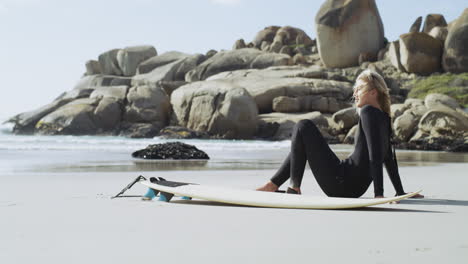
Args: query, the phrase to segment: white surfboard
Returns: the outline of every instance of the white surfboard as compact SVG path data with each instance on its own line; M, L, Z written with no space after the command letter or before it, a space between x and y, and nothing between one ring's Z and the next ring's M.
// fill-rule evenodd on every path
M387 198L342 198L315 196L299 195L271 192L265 192L257 191L214 186L201 185L188 183L183 183L167 181L160 181L152 182L147 180L140 183L158 192L193 198L230 204L261 207L284 208L311 209L341 209L365 207L397 201L411 197L421 192L421 191L406 194L399 196Z

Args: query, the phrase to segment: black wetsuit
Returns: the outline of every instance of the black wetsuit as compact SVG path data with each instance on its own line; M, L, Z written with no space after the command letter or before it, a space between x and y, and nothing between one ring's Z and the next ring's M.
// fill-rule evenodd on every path
M326 195L334 197L361 197L366 191L373 180L374 184L374 192L375 196L383 195L383 163L386 168L397 195L404 194L395 157L391 147L390 140L391 131L390 124L391 120L388 114L370 105L366 105L361 109L357 132L355 136L355 148L352 154L346 159L340 160L330 148L318 129L311 120L303 120L297 123L292 134L291 152L276 174L272 177L271 181L280 187L290 177L292 187L300 187L307 160L319 185Z

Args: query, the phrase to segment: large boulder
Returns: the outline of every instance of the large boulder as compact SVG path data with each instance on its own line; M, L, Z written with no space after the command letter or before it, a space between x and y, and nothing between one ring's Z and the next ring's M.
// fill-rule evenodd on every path
M325 66L330 67L342 68L358 65L358 58L361 53L369 53L377 55L378 51L384 47L384 30L380 15L376 5L375 0L350 0L346 1L338 0L326 0L318 12L315 18L315 22L317 35L317 43L320 56Z
M333 114L332 119L333 121L337 126L339 130L347 130L354 126L358 123L359 119L359 116L355 107L351 107L349 108L343 109Z
M63 93L57 98L54 101L58 100L67 99L70 101L77 100L75 99L88 98L93 93L96 88L85 88L81 89L73 89L69 91Z
M353 144L355 141L355 137L359 126L357 124L350 129L346 135L345 140L344 138L343 143L348 144Z
M169 96L171 95L173 91L186 84L188 83L184 81L160 81L155 84L163 88Z
M297 97L279 96L273 99L273 103L272 107L275 112L289 113L294 112L305 112L318 111L324 113L334 113L340 110L349 106L350 104L346 102L340 101L333 97L330 97L318 95L306 95L304 96Z
M299 98L290 97L284 96L280 96L275 98L274 97L272 104L273 110L276 112L288 113L301 112L301 107Z
M139 74L134 76L132 80L132 85L147 85L145 84L154 85L159 82L174 81L184 81L185 75L200 64L204 60L205 56L201 54L197 54L182 58L159 67L155 68L150 72L143 74Z
M37 109L32 111L21 113L7 120L7 123L11 123L14 124L13 128L13 132L17 134L30 134L35 132L35 128L36 124L40 119L49 114L53 112L64 105L74 100L84 98L88 98L95 89L86 89L73 89L60 95L59 97L52 102Z
M108 51L101 54L98 58L99 64L100 64L102 73L106 75L121 75L123 74L121 68L120 70L119 64L117 58L117 54L119 53L120 49L114 49L109 51Z
M255 47L259 49L261 48L263 42L264 43L272 43L277 31L281 28L278 26L269 26L258 32L254 40L253 41Z
M468 118L461 114L447 107L440 107L436 108L430 109L427 113L423 115L419 122L418 127L421 131L429 134L434 137L455 137L464 136L468 136Z
M447 26L447 23L443 15L441 14L428 14L425 19L425 20L422 33L423 32L429 34L433 28L438 26L443 27Z
M395 41L390 43L388 54L390 61L393 66L400 71L405 72L405 69L401 63L400 52L400 46L399 41Z
M120 136L123 136L131 138L152 138L156 136L164 126L164 125L157 123L136 123L122 122L120 126Z
M314 44L314 41L302 30L301 29L289 26L284 26L279 29L276 33L274 39L273 37L273 42L278 42L284 45L290 46L291 45L297 45L310 46Z
M425 33L408 33L400 36L399 45L400 43L400 55L401 63L407 72L423 75L428 75L441 70L441 58L443 47L442 42Z
M396 139L401 142L405 142L416 132L418 123L420 117L414 115L410 112L405 112L405 113L401 115L396 118L393 125L394 127L394 131Z
M94 90L90 95L90 98L112 98L118 101L124 102L126 98L129 86L110 86L108 87L99 87L95 89Z
M242 49L229 51L223 51L216 54L202 63L186 74L185 80L189 82L204 80L213 75L223 72L244 69L248 69L256 67L261 68L265 68L271 66L289 65L291 60L285 60L285 54L265 54L264 52L251 48Z
M96 134L98 127L95 122L94 115L94 111L100 100L96 98L90 99L86 98L84 99L79 99L71 102L61 107L55 111L45 116L38 121L35 128L40 134L55 135L85 135Z
M173 92L171 98L171 102L174 114L172 123L198 131L205 132L225 138L233 138L244 139L253 137L257 129L257 119L258 111L255 102L246 90L228 81L216 80L190 83L181 87Z
M418 128L418 123L423 115L428 112L428 108L424 105L424 101L420 99L407 99L404 104L400 106L400 110L407 109L397 117L395 115L393 125L396 138L399 142L405 142L413 136L417 132Z
M124 85L129 86L131 83L131 78L127 77L113 76L109 75L105 75L97 74L99 75L94 75L86 76L80 79L73 89L77 90L86 89L94 89L98 87L117 86Z
M274 134L270 136L270 139L277 140L281 140L290 139L292 131L294 127L299 121L304 120L309 120L313 121L315 125L319 128L322 134L329 142L333 141L333 137L329 135L328 130L328 122L324 115L317 111L313 112L305 113L273 113L263 114L259 115L259 122L266 124L277 124L278 126Z
M178 126L167 126L159 131L158 136L159 138L170 139L209 139L209 135L205 132L201 132Z
M124 119L126 122L135 123L157 123L161 125L167 125L169 120L170 108L170 104L169 97L162 87L157 86L143 85L141 86L135 86L130 88L127 95L127 100L128 102L125 108Z
M429 31L429 35L436 39L437 39L445 43L445 41L447 37L448 33L448 28L446 27L442 27L439 26L432 28L430 32Z
M11 118L6 122L14 124L13 131L16 134L31 134L35 132L35 127L38 121L45 116L53 112L59 108L73 100L73 98L65 98L61 99L57 99L52 102L35 110L21 113Z
M392 104L391 107L391 115L392 119L395 119L402 115L405 111L409 108L408 105L402 104Z
M412 107L406 110L403 114L407 113L411 113L412 115L416 116L418 120L429 110L425 105L418 105L413 107Z
M451 97L447 95L435 93L431 93L426 96L424 101L427 108L432 109L430 108L435 108L441 105L444 105L454 110L460 107L457 101Z
M86 75L90 75L101 74L102 72L101 67L98 61L94 60L90 60L85 63L86 68Z
M279 54L265 53L258 56L253 60L248 68L258 69L262 69L267 68L271 66L284 65L290 65L292 64L292 60L290 56L286 54Z
M245 48L247 47L244 40L242 39L238 39L240 40L237 40L233 46L232 50L233 49L240 49Z
M188 73L206 60L206 56L202 54L196 54L182 60L175 72L174 74L173 81L185 81L186 77Z
M169 51L157 56L152 57L140 63L138 67L137 72L139 74L149 73L150 72L156 68L170 63L178 60L186 58L191 56L192 55L176 51Z
M134 46L132 47L127 47L118 51L117 56L118 65L122 72L124 76L132 76L136 74L136 70L140 63L152 57L157 56L157 50L152 46Z
M422 23L422 16L419 16L415 21L410 28L409 32L412 33L416 32L420 32L420 28Z
M466 8L463 13L451 26L445 41L445 46L442 63L445 71L455 73L468 72L468 8Z
M404 105L405 105L409 108L411 108L417 106L424 106L424 100L416 98L409 98L404 101Z
M115 132L116 129L119 125L121 121L122 113L123 106L121 101L116 98L112 97L103 97L99 102L99 103L94 110L93 114L95 115L93 119L95 123L98 130L97 133L111 132Z
M301 109L328 111L332 112L350 106L349 101L352 94L352 84L348 82L330 80L316 79L315 76L324 76L324 73L317 73L317 67L306 68L302 67L273 67L265 70L241 70L229 72L224 72L210 77L209 80L222 80L234 83L236 85L245 88L254 99L258 107L260 113L269 113L273 111L273 100L278 97L282 96L302 98L304 105Z

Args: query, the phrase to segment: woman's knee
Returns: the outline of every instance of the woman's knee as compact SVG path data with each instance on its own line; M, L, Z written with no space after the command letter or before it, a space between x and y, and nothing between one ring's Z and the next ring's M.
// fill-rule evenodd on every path
M308 130L306 131L314 130L318 130L316 126L313 121L312 121L308 119L305 119L300 121L295 125L295 129L298 131L303 131Z

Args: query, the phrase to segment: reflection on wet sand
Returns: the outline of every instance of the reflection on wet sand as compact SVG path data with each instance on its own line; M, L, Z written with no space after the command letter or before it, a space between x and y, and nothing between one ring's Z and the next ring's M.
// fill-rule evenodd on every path
M217 158L212 156L213 160L147 160L130 158L121 160L104 160L55 165L51 165L35 166L29 169L39 172L125 172L151 171L194 170L258 170L277 169L281 164L286 153L273 154L261 152L251 155L232 155L226 155L236 158L229 158L225 156L221 158ZM455 153L439 152L417 151L398 151L397 155L399 166L428 166L446 163L468 163L468 153ZM340 159L344 159L350 155L349 151L337 151L337 155Z
M397 151L397 158L399 166L425 166L432 165L440 163L468 163L468 153L454 153L446 152L424 151ZM337 155L342 159L348 157L349 153L338 153Z

